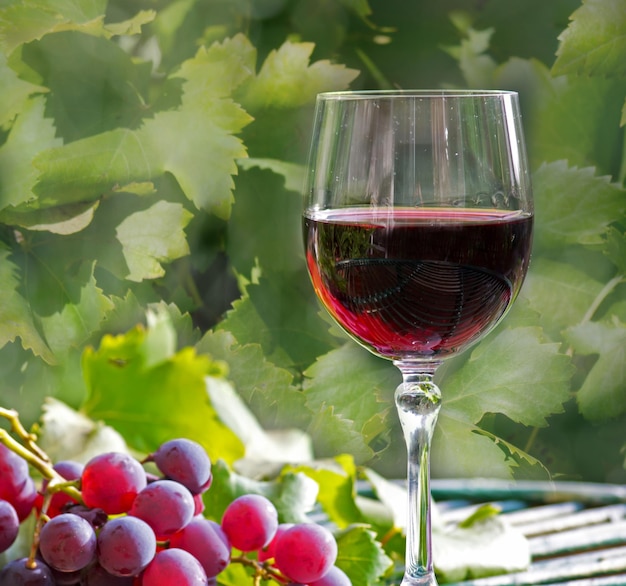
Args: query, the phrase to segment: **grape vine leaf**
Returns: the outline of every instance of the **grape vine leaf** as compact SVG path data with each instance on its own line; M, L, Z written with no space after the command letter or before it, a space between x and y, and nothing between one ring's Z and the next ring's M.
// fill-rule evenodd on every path
M364 520L355 502L356 492L356 468L352 455L341 454L330 460L319 460L313 463L287 467L284 469L295 473L300 472L317 481L319 488L317 500L332 523L336 524L338 528L343 529L354 523L360 523Z
M14 207L30 201L35 197L32 191L37 179L38 172L32 165L32 158L45 149L61 145L61 140L56 137L53 122L44 116L45 102L44 98L40 96L25 102L13 125L6 141L0 148L0 171L2 175L2 181L0 185L0 213L8 207Z
M580 323L589 308L602 289L603 285L583 271L577 268L570 263L560 262L541 257L533 260L523 288L523 296L535 310L541 314L541 322L546 331L556 339L559 339L561 331L571 324Z
M261 108L295 108L311 102L317 93L344 88L360 74L357 70L347 68L343 65L333 64L327 60L319 60L310 65L310 58L315 47L313 43L296 43L287 41L277 49L271 51L263 63L257 75L245 84L239 97L243 105L252 112Z
M109 311L113 308L113 304L97 285L93 273L94 266L86 263L81 268L77 280L83 284L81 288L77 299L69 300L60 311L45 315L40 315L41 328L47 343L59 361L70 348L80 349L90 338L93 332L97 330Z
M46 92L46 88L34 84L23 80L17 75L15 71L8 66L6 56L0 52L0 87L4 88L0 95L0 126L3 127L9 123L22 109L28 98L34 93Z
M373 586L380 583L380 579L391 567L393 563L377 540L375 532L366 525L356 524L336 534L338 549L336 565L342 569L348 576L353 584L368 586Z
M1 244L0 249L0 279L3 302L0 307L0 348L4 347L7 343L12 342L19 338L24 349L29 350L50 364L55 363L55 357L35 325L28 301L18 292L19 280L19 267L10 259L10 250Z
M565 339L571 344L577 353L585 355L597 355L597 360L590 370L577 394L577 399L580 411L588 420L597 421L620 416L626 412L626 324L621 322L615 317L611 321L593 322L589 321L569 328L564 334Z
M580 8L571 15L571 21L568 27L559 37L560 43L553 69L554 75L570 74L570 73L594 76L626 76L626 5L620 0L585 0Z
M626 211L626 190L620 186L611 182L609 177L597 177L593 168L581 169L567 166L565 160L556 162L543 164L533 175L534 190L536 194L535 204L537 223L537 227L534 245L536 249L562 246L576 243L589 245L603 243L602 237L610 223Z
M606 242L604 248L604 252L609 259L617 266L622 275L626 275L626 233L620 232L616 227L610 227L607 233Z
M228 366L228 378L238 393L246 402L265 428L275 429L286 424L303 428L310 422L310 416L305 405L305 397L298 387L293 386L293 374L289 371L273 364L267 360L260 345L252 343L238 344L232 332L221 330L207 332L196 345L197 352L209 354L213 359L224 361Z
M68 31L45 36L41 41L27 45L20 50L21 60L18 71L24 77L30 76L50 90L46 97L46 115L54 119L58 135L69 142L121 127L136 128L152 106L149 102L152 63L138 59L134 59L115 42L74 31Z
M513 421L530 426L545 426L548 416L563 411L563 404L570 398L569 385L573 370L569 357L559 353L559 344L545 342L540 327L518 327L513 329L501 329L481 342L471 353L467 362L459 369L444 377L442 382L443 404L433 442L433 468L437 474L457 476L468 472L467 466L475 465L475 475L500 476L508 477L511 472L496 442L488 442L476 428L486 413L501 413Z
M161 327L137 327L122 335L107 335L102 338L99 348L87 347L84 352L82 365L87 388L87 395L81 410L92 419L104 421L120 432L131 446L148 454L165 441L177 437L187 437L203 445L213 460L219 457L231 462L243 456L243 444L237 437L219 418L209 399L206 376L224 377L223 366L206 356L198 355L192 347L186 347L172 354L168 345L163 346L163 327L170 328L166 321ZM168 315L164 314L161 319L168 320Z
M143 10L125 21L116 23L104 23L108 0L93 0L89 2L78 0L26 0L19 3L12 3L0 9L0 43L6 54L10 54L19 46L42 38L48 34L65 31L73 31L109 38L113 36L138 34L142 26L152 21L157 13L152 10Z
M305 371L304 390L308 407L315 415L310 432L323 454L333 445L343 445L345 450L353 454L357 461L365 461L371 458L375 452L384 449L389 444L390 421L395 421L395 409L392 403L393 392L401 380L399 372L387 362L375 357L352 341L319 357L315 363ZM350 449L346 448L348 437L352 437Z
M123 254L130 271L126 278L132 281L140 281L144 279L153 279L163 276L165 271L160 262L173 260L189 254L189 249L184 232L184 228L192 218L192 214L186 210L179 204L163 201L159 201L145 210L138 211L126 217L118 226L116 230L116 235L123 248Z

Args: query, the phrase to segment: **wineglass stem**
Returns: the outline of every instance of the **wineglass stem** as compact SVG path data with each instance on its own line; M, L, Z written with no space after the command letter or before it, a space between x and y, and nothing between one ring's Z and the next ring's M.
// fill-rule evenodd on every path
M408 453L408 509L405 572L401 586L437 586L433 566L431 536L430 455L430 445L441 403L441 392L433 380L435 370L438 365L430 364L426 367L405 362L398 361L394 363L402 371L403 381L395 391L395 401L404 435Z

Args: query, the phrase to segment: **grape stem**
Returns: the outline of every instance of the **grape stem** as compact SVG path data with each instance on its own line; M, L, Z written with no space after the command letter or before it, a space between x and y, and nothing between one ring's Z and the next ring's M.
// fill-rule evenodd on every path
M41 473L43 477L49 480L47 492L51 494L59 491L63 491L79 503L84 504L81 493L76 486L75 482L69 482L55 471L48 456L36 443L37 437L33 434L26 431L19 420L19 416L16 411L0 407L0 416L8 420L11 424L12 431L22 440L23 444L15 439L4 429L0 429L0 441L9 449L21 457Z
M274 580L279 583L284 584L287 579L285 575L271 566L274 560L272 559L268 559L261 563L256 560L248 558L244 555L231 557L231 563L239 563L243 565L254 569L254 573L253 586L260 586L262 580Z

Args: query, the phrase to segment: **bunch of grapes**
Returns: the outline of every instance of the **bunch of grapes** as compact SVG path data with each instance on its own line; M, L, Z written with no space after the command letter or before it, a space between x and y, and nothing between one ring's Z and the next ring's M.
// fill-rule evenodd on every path
M63 460L53 465L24 430L22 445L0 428L0 554L16 541L20 525L33 511L37 518L30 555L10 562L0 570L0 586L208 586L217 584L217 577L230 563L240 563L250 568L255 585L264 580L283 584L317 586L350 586L350 579L336 566L337 542L329 530L315 523L279 524L277 509L270 500L258 494L246 494L231 501L219 523L205 517L202 496L212 485L211 461L201 445L187 439L175 439L164 443L142 462L125 453L111 452L99 454L84 465ZM39 491L30 475L29 462L45 476ZM144 464L152 461L157 473L147 473Z

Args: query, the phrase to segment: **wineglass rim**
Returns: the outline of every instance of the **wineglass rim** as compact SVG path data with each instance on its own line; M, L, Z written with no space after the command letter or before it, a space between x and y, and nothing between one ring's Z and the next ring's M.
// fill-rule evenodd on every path
M317 95L318 99L329 100L356 100L378 98L383 99L400 97L409 98L413 97L418 98L438 98L447 97L447 98L478 97L517 96L518 92L512 90L492 89L454 89L447 88L443 89L376 89L354 90L346 90L322 92Z

